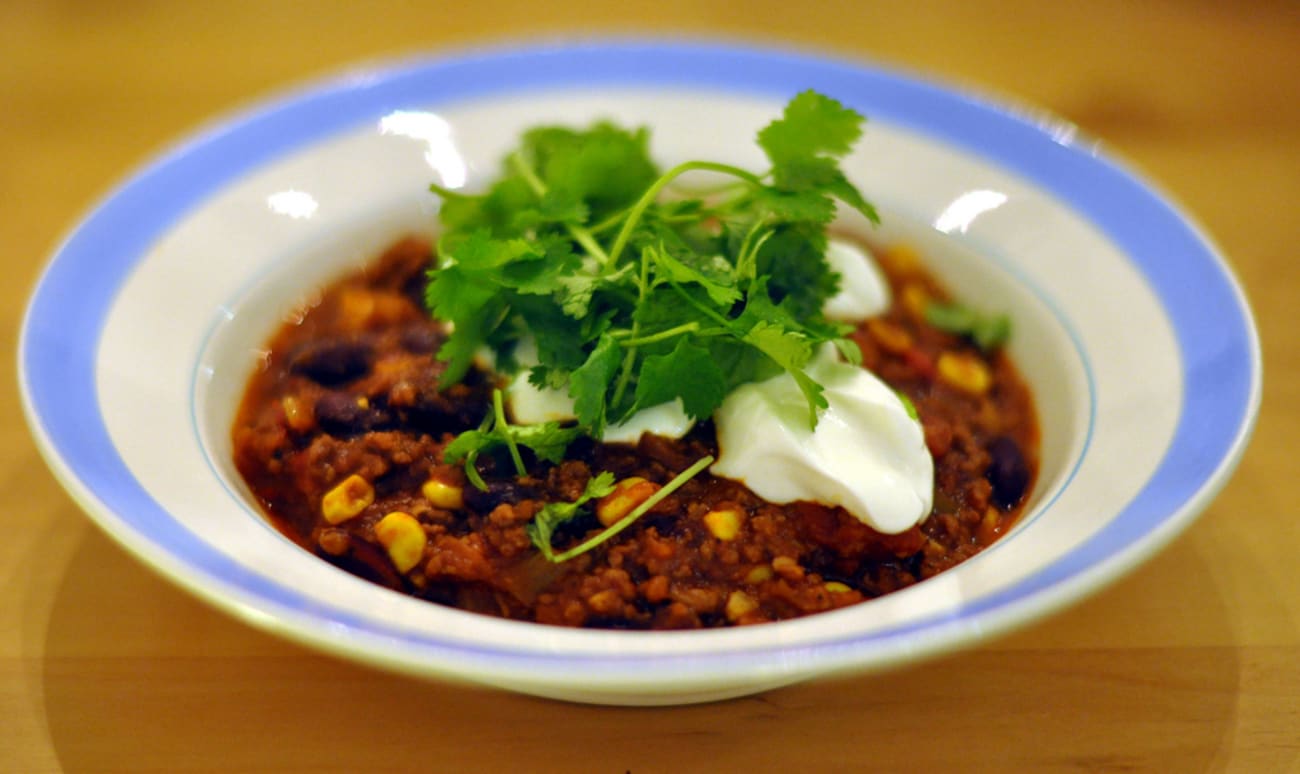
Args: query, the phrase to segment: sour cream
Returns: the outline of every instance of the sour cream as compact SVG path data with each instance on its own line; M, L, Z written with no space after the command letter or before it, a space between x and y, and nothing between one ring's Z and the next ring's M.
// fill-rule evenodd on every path
M830 239L826 252L826 258L832 270L840 275L840 290L823 304L823 312L828 319L853 323L884 313L890 307L891 295L889 286L882 272L868 253L853 243Z
M807 370L809 376L823 385L829 406L822 414L815 430L809 428L807 402L793 378L786 373L762 382L744 385L732 392L714 414L720 453L710 472L742 482L758 495L773 503L808 501L842 507L859 520L882 533L897 534L923 521L932 508L934 470L920 423L910 417L899 396L873 374L857 366L836 361L833 356L821 356Z
M535 345L531 339L524 339L516 346L515 357L523 369L505 389L505 398L513 422L522 425L538 424L554 421L562 422L576 419L574 400L563 390L537 387L529 381L527 369L538 362ZM685 435L695 423L685 412L682 403L679 399L643 409L634 414L623 423L607 425L601 438L603 442L620 443L636 443L645 432L676 439Z
M687 415L680 398L635 412L626 422L606 426L602 438L603 442L624 443L637 443L643 433L650 433L669 438L678 439L685 435L694 424L694 420Z
M527 370L523 370L515 376L505 390L505 400L512 422L519 425L540 424L553 421L562 422L576 419L573 399L567 393L555 389L538 387L529 381L529 374Z

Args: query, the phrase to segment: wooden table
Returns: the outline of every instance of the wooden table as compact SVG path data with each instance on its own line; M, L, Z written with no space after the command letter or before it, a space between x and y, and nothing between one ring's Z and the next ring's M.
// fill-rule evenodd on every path
M414 682L317 655L243 626L173 588L111 544L56 485L29 440L11 375L0 381L0 482L0 771L622 771L1009 770L1300 771L1300 473L1294 461L1300 424L1300 267L1296 210L1300 197L1300 12L1290 0L968 4L963 2L854 3L696 0L608 3L591 10L576 2L415 3L362 9L344 3L7 2L0 4L0 237L5 262L3 360L10 364L24 299L45 257L83 211L132 167L212 115L361 60L496 40L609 31L754 39L879 61L1043 105L1079 123L1186 205L1218 239L1249 292L1262 332L1267 378L1260 427L1235 477L1195 526L1152 562L1088 602L1004 640L900 672L801 685L746 699L690 708L634 710L573 706L470 687Z

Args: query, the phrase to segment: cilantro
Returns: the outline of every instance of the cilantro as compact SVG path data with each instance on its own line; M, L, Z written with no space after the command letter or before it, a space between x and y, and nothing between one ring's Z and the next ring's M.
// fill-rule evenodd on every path
M579 515L584 504L591 500L603 497L611 493L614 488L614 475L606 471L588 480L584 492L573 503L548 503L524 529L531 540L547 559L553 562L561 561L554 552L551 544L553 532L561 525Z
M665 498L703 470L715 460L712 456L705 456L688 467L622 518L591 538L559 554L555 553L551 543L551 538L556 527L576 516L580 507L591 499L602 497L613 491L613 475L605 472L590 480L583 494L573 503L549 503L525 528L533 543L550 562L562 562L591 550L620 533Z
M791 99L781 116L762 128L755 137L771 167L759 173L712 161L686 161L662 173L649 156L649 133L600 122L587 128L541 127L526 132L519 147L506 156L499 181L477 196L432 186L442 200L439 265L430 271L425 301L433 315L452 324L451 334L437 356L448 364L442 382L450 385L464 377L477 351L489 346L503 367L514 367L513 342L526 333L535 341L539 360L528 376L535 384L565 390L574 400L578 432L598 438L604 427L652 405L678 399L693 418L709 417L733 388L786 371L800 384L814 426L826 401L821 388L804 370L816 348L831 341L848 356L856 354L843 329L822 317L822 303L837 290L839 279L825 259L826 231L839 202L876 221L876 213L839 166L861 134L863 117L835 100L807 90ZM523 475L518 446L539 449L501 418L461 436L447 450L479 480L471 454L504 447ZM685 175L719 177L725 182L698 199L667 193ZM550 426L546 450L563 444L568 432Z
M520 445L529 448L537 458L555 463L562 461L566 448L581 432L576 428L566 428L555 422L524 426L510 425L506 419L500 390L493 390L493 410L479 429L463 432L444 448L443 457L448 465L464 462L467 477L479 490L486 491L487 487L476 467L477 458L483 453L506 447L518 475L525 475L526 471L519 449Z
M906 412L911 419L915 421L920 421L919 414L912 400L906 394L899 390L895 390L895 394L903 405Z
M618 343L608 334L603 334L585 363L570 373L570 396L574 398L574 405L580 425L590 429L593 436L599 437L606 423L607 402L605 398L606 387L618 369L623 356Z
M955 334L969 337L982 350L986 352L991 351L1004 344L1011 334L1011 322L1009 317L1004 314L989 315L956 303L946 304L931 302L926 306L924 314L927 322L942 330Z
M635 395L637 409L648 408L681 397L684 410L689 416L699 419L707 418L726 393L725 376L714 361L706 347L682 335L673 350L665 355L651 355L645 358Z
M761 351L792 375L807 399L812 413L810 425L816 427L816 410L828 406L821 387L804 374L803 368L811 359L813 350L807 339L796 332L783 329L780 325L761 320L745 334L745 341Z

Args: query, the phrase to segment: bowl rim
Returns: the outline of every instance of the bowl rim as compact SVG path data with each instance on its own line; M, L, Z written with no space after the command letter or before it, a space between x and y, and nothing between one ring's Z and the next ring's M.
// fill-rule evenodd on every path
M102 199L58 247L41 274L23 319L17 356L22 405L38 446L60 482L112 538L164 576L251 624L322 649L401 671L551 682L580 679L590 685L658 685L666 673L695 685L718 684L744 676L826 672L880 666L981 640L1076 600L1123 575L1182 531L1226 483L1250 438L1260 402L1262 371L1258 335L1244 293L1232 270L1201 228L1161 194L1064 122L1040 111L1011 107L870 64L732 43L602 40L476 50L368 66L267 101L203 130L159 157ZM545 89L596 85L643 88L720 89L775 99L812 86L851 105L870 99L872 116L975 154L1053 193L1101 229L1141 271L1174 325L1185 379L1185 399L1173 440L1155 473L1113 523L1041 571L955 612L868 635L849 635L789 653L778 647L697 655L574 656L561 653L490 651L322 617L312 604L289 604L257 594L255 577L226 560L195 568L184 532L135 482L115 452L99 417L93 371L95 343L89 336L73 352L47 347L49 322L99 331L118 285L159 236L216 190L270 160L355 126L359 116L380 115L417 89L426 102L439 103ZM77 285L76 264L93 253L113 281L87 291ZM103 497L105 480L123 488L118 494L143 509L127 520ZM74 287L85 302L70 310L58 300ZM1217 370L1191 367L1209 358Z

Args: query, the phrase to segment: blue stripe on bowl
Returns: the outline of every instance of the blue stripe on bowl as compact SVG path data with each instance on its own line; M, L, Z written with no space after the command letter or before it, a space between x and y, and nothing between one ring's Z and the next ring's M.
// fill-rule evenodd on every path
M788 665L869 663L880 653L932 648L992 629L1034 607L1078 596L1115 568L1178 531L1225 480L1251 428L1260 390L1259 345L1244 299L1224 262L1198 230L1143 182L1086 147L1061 140L1026 116L901 75L856 64L727 45L614 42L478 53L359 74L270 104L207 132L164 156L110 195L68 238L45 271L29 306L20 341L19 366L28 415L53 466L112 512L96 517L128 532L129 547L190 569L247 614L286 620L299 636L328 647L348 649L330 639L341 635L375 661L386 647L402 650L407 658L463 659L508 669L542 669L542 674L627 672L724 675ZM98 335L117 290L151 245L186 213L232 181L279 156L397 109L542 88L629 86L721 89L783 100L798 89L817 88L870 115L987 158L1056 196L1098 226L1132 261L1159 297L1175 331L1184 368L1185 402L1172 444L1153 478L1109 526L1044 571L950 614L868 635L850 635L790 652L780 648L667 658L612 656L596 659L463 645L394 630L310 601L293 589L244 570L202 543L147 495L131 476L107 436L93 380ZM196 579L174 572L174 579L193 588Z

